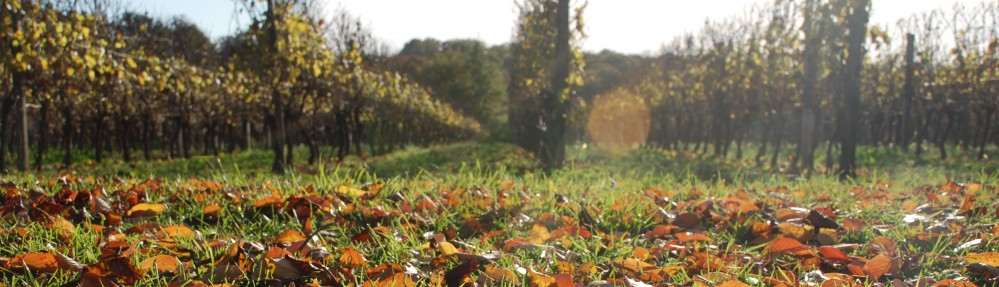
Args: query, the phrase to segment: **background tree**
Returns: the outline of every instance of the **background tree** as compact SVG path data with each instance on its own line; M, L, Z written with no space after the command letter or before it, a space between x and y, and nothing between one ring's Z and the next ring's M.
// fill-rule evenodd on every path
M435 97L447 103L484 124L488 130L497 131L506 124L507 102L505 91L507 82L500 57L492 52L483 42L476 40L453 40L442 42L432 39L413 40L406 44L398 55L391 58L391 66L434 92Z
M818 75L820 67L819 58L823 34L821 30L823 21L822 16L814 0L810 0L805 3L804 22L804 32L805 38L803 66L802 91L801 127L800 138L798 145L798 153L800 157L800 168L806 172L813 168L815 143L814 131L816 130L818 118Z
M510 108L509 118L511 130L511 137L514 142L537 155L546 169L561 168L564 160L565 138L569 98L574 94L575 87L581 86L583 80L581 74L583 60L577 48L573 48L573 43L578 42L583 35L581 18L582 8L576 9L574 27L570 26L570 6L569 0L552 1L548 0L530 0L520 3L520 15L517 25L517 34L511 49L513 62L510 74Z
M860 129L860 116L861 80L865 51L864 50L864 43L867 36L867 24L869 20L870 0L852 0L847 21L849 27L848 46L848 54L846 64L846 73L844 85L844 103L842 107L844 111L840 113L845 116L839 121L843 124L841 129L842 141L842 153L840 157L840 176L845 177L853 177L856 173L856 147L858 143L857 139Z

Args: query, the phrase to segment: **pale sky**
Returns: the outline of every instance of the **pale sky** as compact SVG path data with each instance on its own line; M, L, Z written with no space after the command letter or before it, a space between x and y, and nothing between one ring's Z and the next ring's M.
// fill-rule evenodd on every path
M432 37L442 40L461 38L479 39L491 45L508 42L512 37L516 14L515 0L327 0L327 9L331 12L341 6L362 20L373 32L395 52L411 39ZM743 13L754 0L590 0L584 16L588 37L583 44L583 49L589 51L608 49L626 53L654 53L665 43L687 32L697 32L707 19L721 19ZM214 39L248 25L245 14L234 18L235 7L234 0L125 0L127 7L141 11L148 11L152 16L169 17L182 14L198 25ZM898 19L936 8L950 8L956 1L971 5L981 0L873 0L872 24L889 24L890 29Z

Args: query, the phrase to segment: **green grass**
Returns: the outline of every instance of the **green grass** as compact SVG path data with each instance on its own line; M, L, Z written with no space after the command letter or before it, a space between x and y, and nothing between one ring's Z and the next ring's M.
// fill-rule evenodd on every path
M382 177L405 176L410 176L421 173L453 172L460 170L475 170L489 172L503 171L519 175L536 168L537 164L525 150L510 145L497 143L459 143L443 146L430 148L412 147L376 159L369 165L370 171Z
M764 156L760 166L755 161L757 146L747 145L741 158L736 158L734 146L726 157L717 157L709 153L702 155L683 150L638 149L622 154L609 153L591 145L568 146L567 167L571 170L594 170L621 175L643 176L648 175L680 177L691 180L729 180L764 179L777 176L796 178L801 175L791 167L790 156L794 153L793 146L783 148L777 166L769 166L770 153ZM303 147L295 148L294 173L316 174L320 168L357 171L363 170L383 178L399 176L409 177L422 173L453 173L459 170L500 171L518 176L530 173L538 168L538 162L527 152L510 144L466 142L432 147L411 147L381 156L359 158L353 154L341 162L333 160L334 150L327 148L321 149L319 165L307 165L308 150ZM118 154L97 164L88 152L75 152L75 165L68 169L60 165L62 151L52 150L46 154L44 169L32 172L43 176L67 173L129 177L156 177L167 178L210 177L220 174L255 177L270 173L273 156L269 150L257 149L250 151L216 155L195 155L189 158L166 159L165 155L153 154L155 160L123 162ZM939 159L935 149L929 149L919 158L894 147L860 147L857 159L861 174L866 177L896 177L916 174L937 176L933 180L950 179L964 181L975 180L981 176L999 173L999 161L974 159L976 151L966 151L954 146L948 146L949 159ZM824 165L826 160L824 146L816 151L816 170L813 174L832 174L832 170ZM996 154L994 145L989 150Z
M928 278L935 280L965 278L982 284L981 277L968 270L963 255L999 249L993 227L997 222L999 176L991 162L962 163L956 159L919 162L888 152L868 148L861 153L865 165L863 176L846 182L822 173L806 178L758 167L748 160L714 158L655 150L640 150L618 155L583 146L571 147L568 169L547 173L533 171L537 164L523 151L509 145L464 143L431 148L414 148L366 160L351 158L339 166L328 160L314 167L300 166L287 177L269 174L270 155L263 151L168 161L127 164L115 162L79 166L71 170L47 169L34 174L4 176L5 194L0 211L0 280L3 286L44 286L74 284L86 277L78 272L31 272L9 263L22 253L58 251L86 266L99 266L103 245L114 232L89 228L90 224L109 225L106 214L125 215L134 202L164 203L166 210L149 218L125 219L114 228L136 251L125 259L133 266L154 255L167 254L185 262L186 270L170 273L147 272L136 281L116 278L120 283L148 286L195 280L225 281L215 267L227 260L267 265L262 255L281 232L327 226L317 231L311 246L327 250L314 261L331 269L346 286L378 279L358 269L351 270L338 260L343 248L354 248L364 254L367 268L392 262L417 269L416 280L429 285L434 274L446 272L463 262L460 256L448 256L425 235L442 234L463 253L499 252L488 268L529 268L548 277L560 273L557 262L563 261L578 271L573 280L584 284L592 280L620 280L641 278L622 263L642 249L653 253L641 262L657 268L644 271L666 279L646 282L665 285L720 279L751 283L784 276L774 270L787 270L801 278L812 269L801 266L799 257L763 253L769 239L753 233L753 222L797 224L800 220L771 221L790 208L835 210L839 225L849 218L867 223L858 231L837 230L835 244L858 244L847 254L869 260L881 252L872 242L882 236L898 245L892 255L904 265L897 271L876 280L857 277L859 284ZM144 232L129 231L152 223L162 226L185 225L199 234L174 238L175 244L164 244L154 227ZM699 220L656 239L644 236L654 228L675 223L673 217L694 213ZM109 209L96 211L94 204L61 203L71 192L99 194ZM287 284L293 281L274 281L273 275L257 276L249 269L244 277L233 282L242 285ZM143 194L132 189L152 177L166 179L158 187ZM705 233L712 241L679 242L679 232ZM981 184L977 189L947 190L947 180ZM750 213L732 212L728 203L748 203L761 209ZM275 208L259 208L254 203L271 195L282 203ZM204 208L214 203L222 208L216 221L205 216ZM977 195L972 211L959 212L967 194ZM583 209L598 221L592 225L580 225ZM721 265L698 264L696 255L702 253ZM908 214L924 216L925 222L906 223L901 220ZM508 246L517 240L538 241L544 245ZM372 241L358 242L351 238L364 233L372 234ZM584 226L593 236L565 234ZM265 249L259 251L248 245L233 249L238 242L252 242ZM484 268L470 274L470 281L487 275ZM961 245L979 237L982 243L958 250ZM312 205L289 206L312 195ZM826 266L824 270L848 273L844 266ZM518 273L521 286L529 286L530 276ZM55 223L56 217L71 221L72 229ZM48 208L44 201L67 207L60 211ZM380 184L385 186L377 193L362 192ZM60 173L76 174L77 178L57 179ZM550 239L531 232L543 227ZM228 250L237 250L246 256L233 258ZM803 242L813 248L821 244L815 239ZM671 266L681 267L675 274L664 271ZM359 198L350 188L366 194ZM669 246L684 246L682 252Z

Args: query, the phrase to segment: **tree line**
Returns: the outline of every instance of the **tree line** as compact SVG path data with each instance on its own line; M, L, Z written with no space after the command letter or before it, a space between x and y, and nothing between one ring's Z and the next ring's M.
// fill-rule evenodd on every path
M3 24L0 34L0 87L0 170L7 170L7 154L17 154L16 166L23 171L43 163L52 147L60 147L63 165L69 166L79 161L78 152L86 151L98 162L115 153L127 162L138 158L188 157L193 153L213 154L251 148L254 143L268 143L275 153L274 171L280 173L292 163L291 146L308 145L311 163L319 159L320 146L334 146L338 158L365 151L386 152L408 144L425 144L472 138L483 130L479 122L431 95L429 90L404 75L385 69L376 42L358 19L342 11L328 19L315 14L317 1L274 0L236 2L254 20L244 30L213 43L194 25L181 18L162 20L121 9L117 1L51 1L5 0L0 9Z
M999 142L995 132L999 63L999 8L993 0L970 6L956 5L952 9L929 11L903 19L892 25L869 25L870 1L844 0L789 1L777 0L751 6L744 15L706 23L701 32L684 35L665 45L658 56L628 56L608 52L592 55L586 79L627 78L621 82L584 88L584 98L602 94L628 100L627 94L635 94L650 109L651 125L645 145L712 156L743 158L747 148L755 148L757 165L777 168L786 157L791 169L806 173L820 166L847 176L855 172L856 145L888 146L923 157L932 147L941 159L949 156L947 146L956 146L980 159L988 159L988 147ZM825 153L826 162L815 163L817 152ZM783 154L786 146L796 149L790 154Z
M756 164L810 174L819 167L846 178L856 174L858 146L889 146L922 158L931 145L942 159L949 156L947 146L955 146L979 159L989 159L988 148L999 142L995 132L999 62L999 5L986 0L971 6L957 5L948 11L936 10L910 16L893 24L869 25L871 0L774 0L752 5L745 14L707 23L700 32L684 35L665 45L657 56L624 55L610 51L583 53L578 49L584 37L582 15L585 2L531 0L521 2L515 38L509 46L508 77L510 140L535 153L546 167L558 168L564 159L564 149L552 147L575 141L600 142L599 138L636 139L645 146L712 156L743 158L748 148L755 148ZM816 163L816 152L825 152L825 162ZM645 128L641 136L628 134ZM571 55L568 62L559 53ZM795 151L783 155L788 146Z

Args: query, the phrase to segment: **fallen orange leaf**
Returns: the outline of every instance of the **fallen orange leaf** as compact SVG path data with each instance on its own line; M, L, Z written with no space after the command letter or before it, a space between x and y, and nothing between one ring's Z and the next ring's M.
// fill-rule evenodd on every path
M533 271L534 270L528 270L529 286L534 287L548 287L555 286L556 282L555 279Z
M970 253L964 257L969 264L980 263L988 265L995 267L999 267L999 253L993 252L987 252L983 253Z
M161 254L149 258L143 261L139 264L139 268L144 272L149 272L150 270L154 270L160 273L175 273L181 263L179 259L173 256L169 255Z
M340 250L343 254L339 257L338 262L339 263L344 266L352 269L366 266L365 259L363 255L357 250L353 248L345 248Z
M677 239L684 243L695 241L704 242L715 242L704 233L692 234L688 232L681 232L676 234Z
M893 261L892 258L882 254L879 254L867 262L864 266L864 270L872 280L877 280L887 272L890 268Z
M860 219L846 218L841 226L845 231L852 233L861 232L866 225L866 222Z
M154 237L163 240L168 240L173 239L179 237L196 237L197 233L190 228L184 225L172 225L164 227L154 235Z
M203 209L204 214L207 216L216 216L222 211L221 207L215 204L210 204Z
M340 186L336 188L333 190L337 193L353 197L360 197L364 196L368 194L368 192L363 190L350 187L346 186Z
M528 238L528 242L539 245L544 244L552 237L548 229L540 224L535 224L530 231L530 233Z
M979 286L969 281L949 279L945 279L935 283L930 287L977 287Z
M555 286L558 287L574 287L575 285L571 274L558 274L554 276L553 277L554 281L555 279Z
M390 275L380 279L376 281L368 281L361 285L363 287L414 287L418 285L409 275L399 272L401 273L394 273Z
M809 247L805 245L794 239L785 237L782 237L770 242L770 244L765 248L765 252L769 254L786 253L791 253L802 250L809 249Z
M830 279L823 282L820 287L848 287L859 286L858 284L853 281L841 279L839 278L830 278Z
M5 269L25 269L31 271L43 273L51 273L58 270L77 271L83 270L83 266L71 259L61 254L46 252L37 252L19 255L11 259L6 265Z
M438 248L441 253L446 256L449 256L458 253L458 249L452 244L451 243L446 241L443 241L438 243Z
M303 241L307 239L302 233L296 230L288 229L283 232L272 240L273 243L277 243L289 245L293 243Z
M509 286L519 286L520 284L519 276L514 272L510 270L501 268L495 268L491 266L487 266L485 270L484 274L488 279L491 284L486 286L498 285Z
M263 208L269 206L276 208L280 207L284 204L284 200L280 198L273 196L269 196L260 199L255 202L254 205L255 208Z
M779 224L779 230L784 236L792 238L800 242L807 242L814 238L814 227L810 225L803 225L795 224L788 222L783 223Z
M749 285L738 280L730 280L716 286L717 287L749 287Z
M621 269L630 275L636 275L657 270L661 269L660 268L652 264L633 258L626 258L622 259L615 259L610 262L612 266Z
M156 216L160 214L166 210L166 206L162 204L140 203L135 205L131 207L125 215L130 218L145 217L149 217Z
M853 261L844 253L838 249L832 246L822 246L817 249L822 255L823 259L840 263L848 263Z

